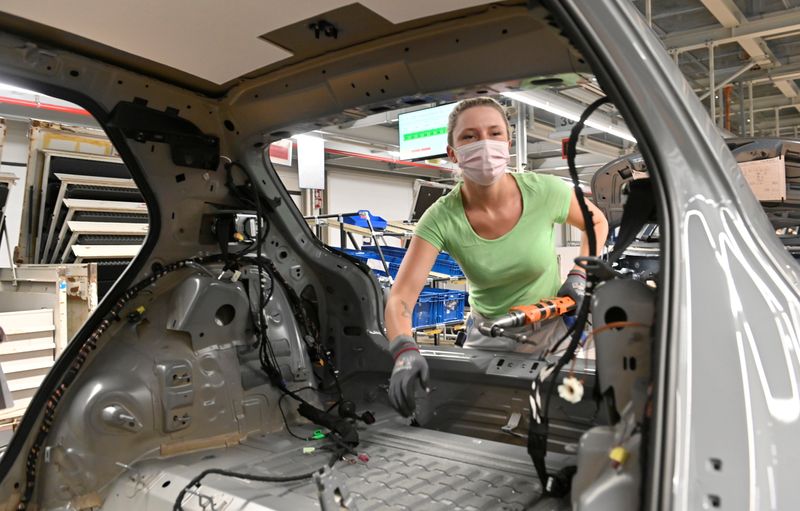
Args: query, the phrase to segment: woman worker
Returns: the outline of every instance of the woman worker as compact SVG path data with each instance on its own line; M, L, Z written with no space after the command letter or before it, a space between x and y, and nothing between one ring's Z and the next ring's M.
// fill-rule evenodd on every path
M488 338L479 333L478 327L483 321L503 315L513 306L532 304L546 298L569 295L579 302L585 285L585 273L578 267L574 268L561 286L553 238L554 224L565 222L585 231L584 219L573 189L557 177L532 173L506 173L510 143L510 128L503 107L491 98L475 98L462 101L453 109L448 121L448 157L461 168L463 179L452 191L432 205L420 219L391 291L385 311L390 350L395 360L389 391L390 402L404 416L412 415L415 407L414 395L417 379L425 389L428 383L428 366L412 336L412 311L439 252L446 251L459 263L469 282L471 315L467 322L466 348L496 349L514 351L517 343L510 338ZM562 319L554 318L538 327L537 331L524 332L542 348L566 332ZM585 201L592 215L599 254L608 234L608 224L602 213L590 202ZM585 256L589 253L588 240L584 233L580 253Z

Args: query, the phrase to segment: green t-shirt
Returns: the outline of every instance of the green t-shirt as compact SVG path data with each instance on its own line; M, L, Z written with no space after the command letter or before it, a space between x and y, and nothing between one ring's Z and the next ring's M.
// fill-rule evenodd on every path
M487 240L477 235L468 221L463 206L460 182L450 193L435 202L421 217L414 233L441 251L446 251L459 263L470 284L470 306L483 315L491 318L507 313L511 306L531 304L555 295L561 284L553 236L555 223L564 223L567 217L572 193L571 188L558 177L533 173L512 173L522 194L523 210L519 222L507 233L496 240Z

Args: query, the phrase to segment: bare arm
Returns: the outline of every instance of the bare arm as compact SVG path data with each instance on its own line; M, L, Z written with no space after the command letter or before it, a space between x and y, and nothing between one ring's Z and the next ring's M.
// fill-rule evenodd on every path
M589 245L588 238L586 234L586 227L577 197L573 191L566 223L578 228L583 231L580 253L581 256L589 256ZM607 220L603 214L591 201L584 199L591 213L594 229L596 241L596 254L600 255L608 235L609 228Z
M388 339L392 341L399 335L411 335L413 310L416 302L439 252L433 245L421 238L414 236L403 260L386 305L385 312Z

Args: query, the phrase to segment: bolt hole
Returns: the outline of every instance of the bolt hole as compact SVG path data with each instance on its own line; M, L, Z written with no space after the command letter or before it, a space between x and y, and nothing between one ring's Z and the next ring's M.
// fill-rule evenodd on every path
M19 482L15 482L14 484L14 488L17 489L20 487L20 483Z
M122 85L123 83L123 81L122 80L118 80L117 83L118 85Z
M324 69L320 72L324 75L324 73L325 75L327 71Z
M182 182L186 180L186 178L185 174L182 173L175 176L175 181L178 183Z
M254 94L254 98L256 99L259 98L259 94Z
M225 128L230 131L234 131L235 130L235 126L232 121L226 119L223 124L224 124Z
M636 358L634 357L630 357L629 362L629 367L631 371L635 371L636 369Z
M80 75L79 71L75 70L72 70L69 72L70 76L74 77L78 77Z
M288 252L286 251L282 251L278 253L278 258L282 260L287 258L288 256Z
M351 87L355 89L356 87L356 85L355 84L351 82Z
M455 39L455 43L457 44L460 43L460 39Z
M166 487L170 486L171 482L170 480L166 480L162 485L161 484L162 488L168 488Z
M187 105L186 107L187 109L191 109L192 108L191 105Z
M708 508L710 507L716 509L721 507L721 498L717 495L710 494L706 496L706 506L704 507Z
M381 88L380 91L382 94L385 94L385 89Z
M129 422L128 424L131 428L135 427L135 423L133 422Z
M508 31L507 29L503 29L501 32L501 34L505 35L506 33L507 35Z
M409 47L405 47L404 50L404 52L409 52L410 50L410 48Z
M722 467L722 463L721 459L715 458L710 458L709 461L709 466L712 470L717 471L721 471Z
M145 84L145 88L149 88L149 84Z
M52 67L50 66L46 66L46 68L48 71L52 70Z
M367 92L365 93L367 97L370 97L371 93L370 95L370 92Z
M201 338L204 337L204 332L200 332L199 334L199 338L200 336Z
M385 80L388 80L386 81L390 80L389 76L388 75L384 75Z

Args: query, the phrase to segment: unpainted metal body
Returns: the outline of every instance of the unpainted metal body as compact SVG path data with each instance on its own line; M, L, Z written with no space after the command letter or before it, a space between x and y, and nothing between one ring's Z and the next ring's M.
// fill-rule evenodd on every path
M0 67L8 81L77 101L99 118L148 202L151 224L143 249L75 341L83 342L129 286L169 263L219 249L198 237L204 215L214 214L214 204L241 207L226 189L223 169L199 169L176 165L167 143L136 141L106 122L117 104L141 97L156 112L172 108L204 134L218 136L221 153L246 168L271 207L263 250L284 277L299 265L304 271L286 281L297 296L310 287L322 342L334 352L346 392L392 421L383 391L391 361L385 350L379 286L363 269L318 243L262 153L266 142L349 119L343 112L365 114L372 108L398 106L403 99L425 95L425 101L458 99L458 94L530 86L530 78L593 68L639 141L657 185L662 234L660 289L654 350L653 396L642 504L648 508L697 509L720 501L723 505L789 509L800 507L793 477L800 462L794 443L800 432L798 273L711 121L661 45L627 0L546 2L584 53L579 57L568 40L550 28L544 10L517 5L489 9L332 52L237 83L221 98L210 97L62 49L37 47L26 34L0 34ZM247 381L248 327L237 321L245 290L234 281L212 286L202 270L184 267L136 296L103 336L63 398L40 458L34 496L39 508L163 509L181 485L208 464L254 470L285 446L285 474L304 467L297 443L281 443L269 436L283 429L276 391L252 371ZM535 506L540 493L521 446L490 442L509 439L505 417L525 411L531 366L500 364L497 354L436 348L422 351L430 364L435 390L420 402L420 418L427 430L384 423L364 434L365 443L385 455L384 463L400 460L398 486L435 461L468 464L477 474L462 474L461 484L496 500L475 503L478 508ZM25 463L47 402L81 348L73 342L47 377L0 464L0 503L14 508L25 488ZM255 486L227 479L203 486L218 505L246 499L253 509L295 505L295 496ZM554 410L549 453L575 457L571 446L593 423L590 402ZM313 380L310 370L303 376L292 319L277 287L273 300L285 325L285 376L296 389ZM421 479L422 496L448 509L467 494L429 491L434 481ZM217 310L228 303L235 309L232 322L216 325ZM204 340L217 327L243 344ZM147 308L141 318L126 319L140 304ZM548 455L554 469L570 460ZM593 388L592 365L587 365L586 385ZM623 505L619 498L607 500L609 510ZM386 492L384 504L405 498ZM282 467L268 463L259 469L270 473ZM564 503L544 500L537 504L558 508ZM478 481L499 477L493 489ZM414 461L411 452L434 457ZM218 288L204 297L198 289Z

